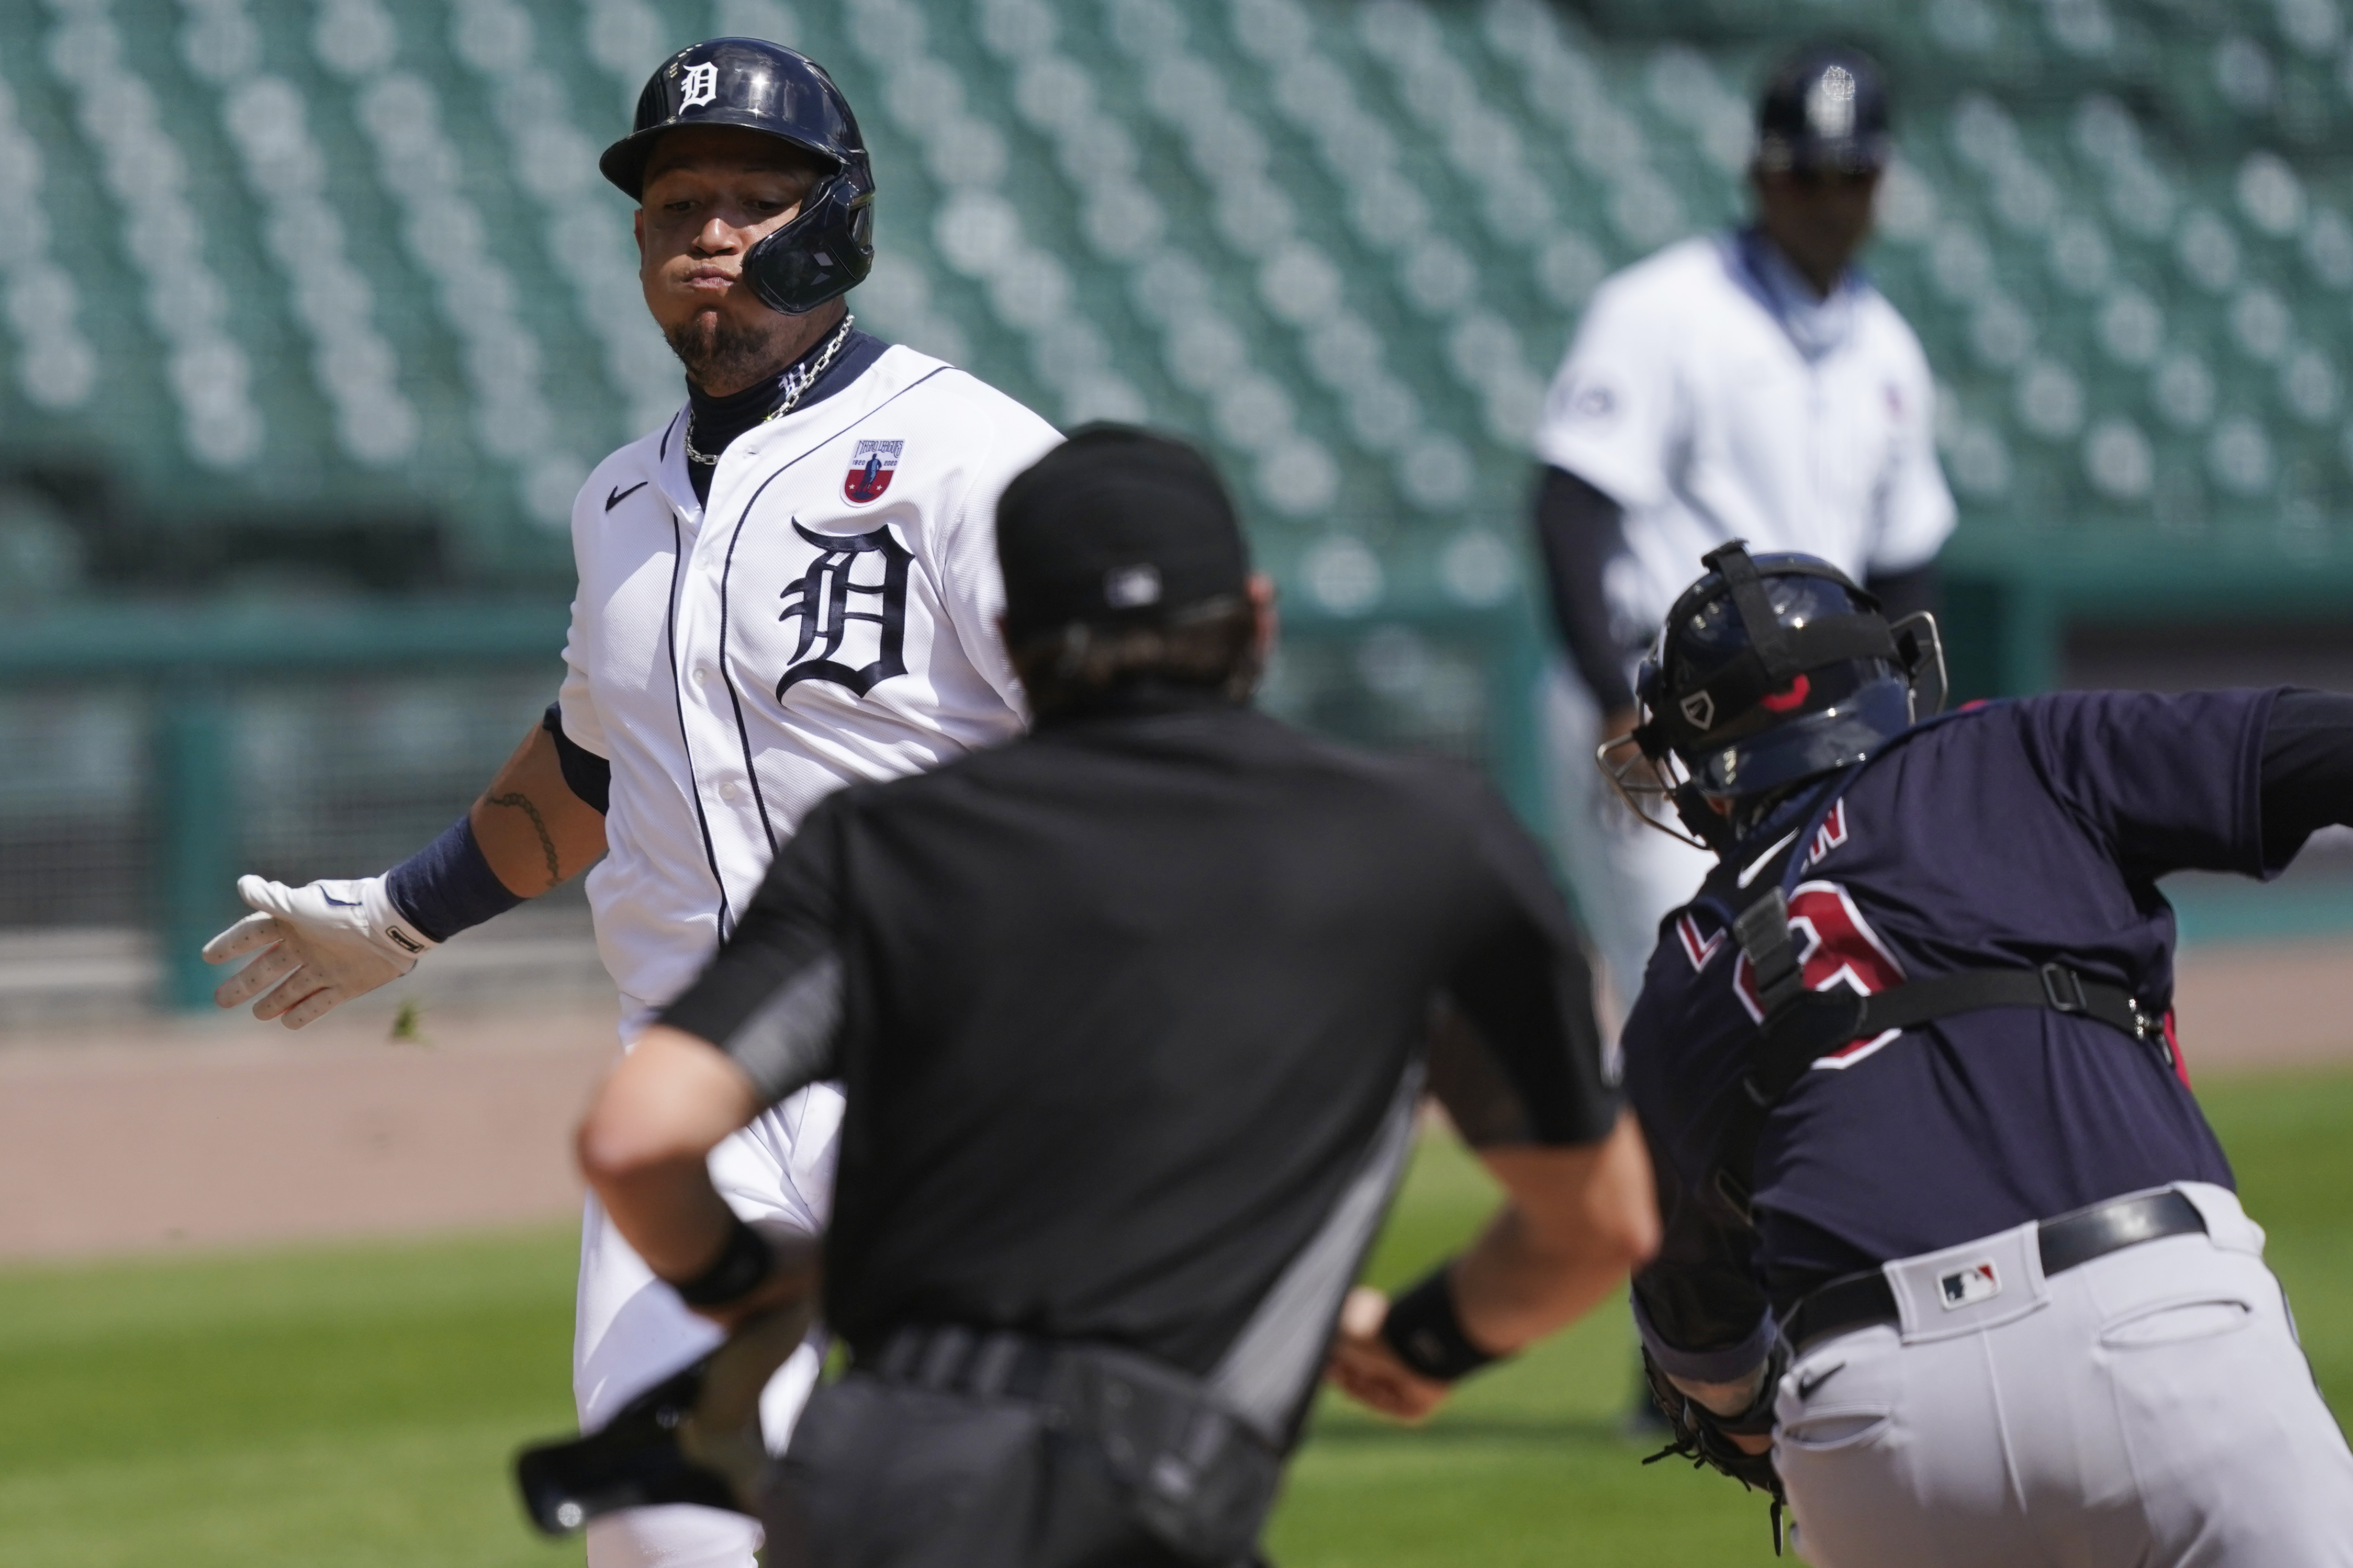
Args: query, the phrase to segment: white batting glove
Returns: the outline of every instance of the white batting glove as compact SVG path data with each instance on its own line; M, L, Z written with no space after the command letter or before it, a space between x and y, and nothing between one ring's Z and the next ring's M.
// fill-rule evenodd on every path
M301 1028L341 1004L409 973L421 954L436 946L391 902L383 875L356 880L322 880L297 889L248 874L238 879L237 895L255 910L209 941L201 952L206 963L218 964L249 953L259 955L216 989L216 1005L227 1009L258 995L252 1012L259 1020L280 1018L287 1028Z

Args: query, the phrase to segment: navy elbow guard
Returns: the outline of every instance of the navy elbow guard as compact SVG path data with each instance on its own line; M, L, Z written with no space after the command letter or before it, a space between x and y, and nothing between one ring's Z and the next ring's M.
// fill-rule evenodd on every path
M1481 1349L1471 1341L1459 1318L1449 1279L1451 1263L1443 1264L1391 1301L1381 1329L1381 1337L1403 1363L1419 1375L1450 1384L1501 1358Z

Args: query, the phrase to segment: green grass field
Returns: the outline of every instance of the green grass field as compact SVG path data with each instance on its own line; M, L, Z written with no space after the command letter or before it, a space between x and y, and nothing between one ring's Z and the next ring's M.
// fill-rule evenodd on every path
M10 1568L223 1568L534 1565L577 1560L577 1548L537 1542L509 1495L505 1462L519 1441L565 1429L574 1237L542 1231L498 1237L284 1252L248 1258L0 1271L0 1563ZM1762 1563L1771 1562L1762 1502L1724 1480L1671 1465L1639 1467L1641 1448L1613 1435L1630 1388L1629 1327L1615 1310L1467 1387L1451 1410L1422 1431L1399 1431L1334 1405L1323 1410L1271 1536L1284 1568ZM2322 1384L2339 1410L2353 1409L2353 1074L2224 1083L2205 1095L2294 1299ZM1372 1270L1385 1283L1410 1277L1466 1237L1492 1198L1480 1173L1451 1144L1426 1145Z

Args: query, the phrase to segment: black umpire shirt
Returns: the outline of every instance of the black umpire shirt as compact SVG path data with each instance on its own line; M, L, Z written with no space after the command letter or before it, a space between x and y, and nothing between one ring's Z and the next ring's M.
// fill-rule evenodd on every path
M841 789L811 811L718 958L663 1020L725 1049L772 1103L817 1080L839 1078L848 1098L825 1279L826 1318L862 1359L901 1325L949 1323L1124 1346L1205 1376L1233 1351L1261 1302L1301 1300L1279 1382L1312 1380L1335 1307L1392 1189L1423 1073L1475 1143L1591 1144L1613 1127L1619 1095L1605 1075L1580 943L1535 847L1486 785L1451 763L1370 755L1307 738L1243 706L1165 690L1059 724L923 775Z

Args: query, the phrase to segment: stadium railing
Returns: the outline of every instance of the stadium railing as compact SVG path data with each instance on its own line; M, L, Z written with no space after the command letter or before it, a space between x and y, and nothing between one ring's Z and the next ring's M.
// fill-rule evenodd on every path
M45 807L0 787L0 923L27 929L74 923L145 926L162 969L162 1003L200 1009L222 976L200 959L201 943L241 911L233 886L246 870L292 880L370 874L421 844L470 802L559 685L566 612L562 600L543 596L322 605L89 606L0 622L0 694L19 706L36 702L51 719L46 732L18 710L0 717L18 754L0 763L1 784L46 773ZM1542 821L1542 768L1527 711L1544 653L1534 616L1517 597L1496 608L1402 603L1348 618L1299 606L1285 610L1284 647L1267 680L1266 706L1309 727L1373 743L1441 751L1485 767L1530 821ZM111 721L112 743L60 742L77 711ZM61 773L76 750L98 752L95 781Z

